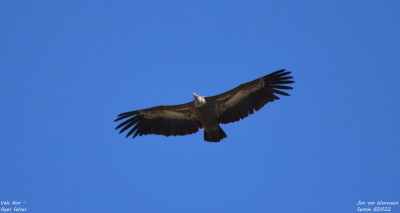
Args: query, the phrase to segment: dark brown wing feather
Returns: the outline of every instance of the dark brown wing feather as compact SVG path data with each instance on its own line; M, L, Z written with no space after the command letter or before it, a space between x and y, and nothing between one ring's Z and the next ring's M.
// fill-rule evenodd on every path
M284 85L294 83L291 79L294 77L288 75L292 72L283 70L279 70L270 74L247 83L242 84L231 90L221 94L214 96L208 98L216 102L219 109L219 119L220 123L224 124L237 121L244 118L260 109L269 102L272 102L279 99L279 98L276 94L287 96L290 95L280 90L285 89L292 89L292 87L286 86Z
M127 119L118 125L116 129L122 128L119 133L123 132L130 129L126 136L127 137L133 134L133 137L150 134L164 135L166 136L191 134L197 132L203 125L194 117L193 108L194 102L190 102L188 103L179 105L161 106L154 107L140 110L127 112L119 114L117 119L114 122Z

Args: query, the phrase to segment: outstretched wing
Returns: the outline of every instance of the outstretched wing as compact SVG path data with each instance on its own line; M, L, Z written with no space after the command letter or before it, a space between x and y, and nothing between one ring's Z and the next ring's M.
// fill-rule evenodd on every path
M114 122L127 119L117 126L116 129L122 128L119 133L123 132L130 129L126 136L127 137L133 134L133 137L150 134L164 135L166 136L191 134L197 132L203 125L196 119L192 109L194 102L189 102L189 103L178 105L160 106L134 111L126 112L118 115L118 118Z
M207 98L216 102L219 112L219 121L224 124L237 121L244 118L260 109L269 102L280 99L276 94L287 96L290 95L280 90L291 89L293 88L285 85L286 84L290 84L295 82L291 80L293 77L288 75L292 72L283 70L279 70L270 74L247 83L242 84L231 90L221 94Z

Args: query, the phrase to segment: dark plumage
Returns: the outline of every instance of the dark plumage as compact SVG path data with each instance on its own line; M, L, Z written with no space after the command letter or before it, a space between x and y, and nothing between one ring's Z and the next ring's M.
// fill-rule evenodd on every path
M192 134L204 128L204 140L211 142L218 142L227 136L219 125L228 123L238 121L259 110L267 103L280 99L277 95L290 96L281 90L293 89L285 84L295 83L289 75L291 71L279 70L263 77L257 79L240 85L233 89L218 95L212 96L199 96L194 93L194 101L180 105L158 106L140 110L127 112L118 115L118 118L114 121L126 120L119 124L116 129L122 128L119 133L129 130L126 137L128 137L133 134L133 138L143 135L152 134L170 136Z

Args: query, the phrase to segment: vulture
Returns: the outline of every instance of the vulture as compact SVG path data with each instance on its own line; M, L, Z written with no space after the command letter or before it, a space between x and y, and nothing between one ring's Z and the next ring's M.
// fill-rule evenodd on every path
M283 91L293 89L287 85L295 82L292 80L291 72L283 69L269 74L249 82L242 84L231 90L214 96L199 96L193 92L194 100L190 102L178 105L162 105L149 108L122 113L118 115L114 122L123 121L115 129L120 129L119 133L129 130L125 137L128 137L133 134L132 138L139 136L150 134L169 136L185 135L195 133L204 128L204 140L210 142L218 142L227 137L220 125L238 121L248 116L261 108L268 103L280 99L277 95L289 96L289 94Z

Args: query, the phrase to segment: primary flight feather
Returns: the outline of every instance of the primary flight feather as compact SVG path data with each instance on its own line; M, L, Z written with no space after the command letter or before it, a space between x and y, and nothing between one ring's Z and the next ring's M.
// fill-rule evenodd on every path
M277 95L289 96L284 90L289 90L293 88L285 85L294 83L290 75L291 71L279 70L265 76L240 85L233 89L215 96L200 96L194 93L194 100L188 103L178 105L158 106L145 109L127 112L119 114L115 122L125 120L116 127L116 129L121 129L119 133L127 131L126 138L133 134L133 137L150 134L170 136L192 134L204 128L204 141L217 142L227 137L224 131L221 129L220 124L226 124L232 122L238 121L257 111L270 102L280 99Z

